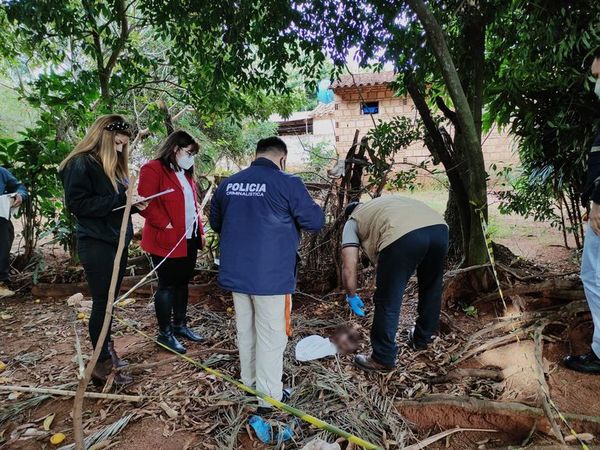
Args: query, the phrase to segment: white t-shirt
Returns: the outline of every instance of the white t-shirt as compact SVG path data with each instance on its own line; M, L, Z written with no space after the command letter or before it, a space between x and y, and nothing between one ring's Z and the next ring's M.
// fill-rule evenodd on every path
M181 170L176 172L179 181L183 189L185 201L185 215L186 235L186 239L191 239L197 226L198 225L192 225L197 222L196 206L195 203L194 194L191 186L185 175L185 171Z

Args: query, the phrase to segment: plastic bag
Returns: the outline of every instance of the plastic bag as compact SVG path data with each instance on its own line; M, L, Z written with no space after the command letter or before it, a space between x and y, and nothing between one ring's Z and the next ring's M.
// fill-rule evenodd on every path
M323 358L337 354L337 346L327 338L317 335L311 335L301 340L296 344L295 355L297 360L304 362Z

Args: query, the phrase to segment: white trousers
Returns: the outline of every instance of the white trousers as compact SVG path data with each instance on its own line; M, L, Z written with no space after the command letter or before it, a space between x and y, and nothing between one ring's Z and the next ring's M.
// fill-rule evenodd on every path
M596 235L592 228L588 226L586 232L583 251L583 256L581 268L581 279L583 284L586 297L592 317L594 326L594 331L592 345L592 349L597 356L600 357L600 236Z
M245 384L276 399L281 401L283 386L282 380L283 370L283 356L291 330L290 322L291 306L291 295L261 296L243 294L234 292L233 296L236 318L237 337L239 352L241 372L241 381ZM261 406L270 406L265 402L260 400Z

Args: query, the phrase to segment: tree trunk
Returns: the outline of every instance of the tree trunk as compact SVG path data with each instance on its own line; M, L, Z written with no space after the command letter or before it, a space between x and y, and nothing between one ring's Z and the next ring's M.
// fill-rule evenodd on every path
M467 97L448 47L441 27L429 7L421 0L407 0L408 4L416 14L426 33L429 44L441 68L446 87L454 105L456 134L460 134L460 139L455 140L459 157L455 162L460 163L457 168L461 175L463 186L466 192L467 204L460 206L468 208L468 219L462 222L465 252L463 266L480 265L488 260L485 238L481 230L481 216L487 220L487 178L481 145L480 120L480 112L474 115L472 111L472 104ZM477 85L472 92L477 93L484 84L479 80L473 83ZM479 41L472 43L474 53L479 48ZM477 103L481 103L481 96L471 98ZM475 64L479 58L470 57L471 63Z
M449 195L444 218L449 227L449 246L448 255L449 261L456 262L460 262L462 259L464 254L463 233L461 224L460 213L458 206L458 201L454 190L451 185L449 188Z

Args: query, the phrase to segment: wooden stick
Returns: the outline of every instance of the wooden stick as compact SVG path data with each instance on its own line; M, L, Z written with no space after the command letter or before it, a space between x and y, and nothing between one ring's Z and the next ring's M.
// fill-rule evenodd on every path
M31 387L7 385L5 386L0 385L0 391L13 392L19 392L65 396L70 396L72 397L76 395L76 391L56 389L54 388L35 388ZM104 399L109 400L118 400L136 402L142 401L145 397L132 395L125 395L104 393L88 392L84 392L84 398Z
M85 370L84 377L80 379L74 400L73 411L73 430L76 450L85 450L82 420L83 410L83 402L87 385L91 378L92 372L97 362L104 342L107 336L111 321L113 307L116 291L116 286L119 274L120 264L125 246L125 239L130 217L132 202L136 180L135 176L131 176L129 182L127 193L127 198L120 230L120 234L117 249L113 266L112 274L103 324L97 344Z
M532 327L516 330L515 332L507 335L500 336L496 338L492 339L485 343L469 351L465 354L461 354L460 358L452 363L452 365L456 365L484 351L494 349L514 341L518 341L532 331Z
M562 433L554 415L550 403L550 392L549 387L546 381L543 364L543 332L545 328L549 323L544 321L535 331L534 334L535 354L536 366L535 368L538 379L540 396L541 396L543 409L555 435L556 438L564 445L565 441Z
M76 325L74 322L73 327L74 333L76 341L75 342L76 352L78 364L78 373L77 377L79 381L84 377L85 371L85 366L81 349L81 347Z

